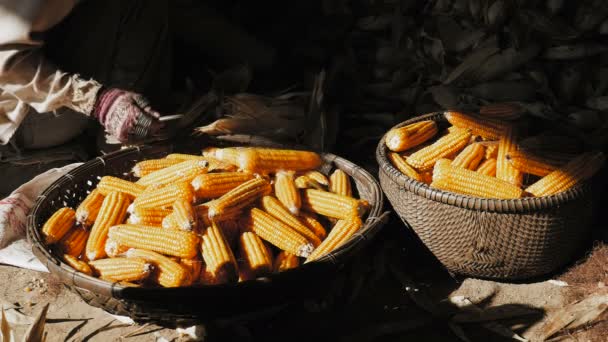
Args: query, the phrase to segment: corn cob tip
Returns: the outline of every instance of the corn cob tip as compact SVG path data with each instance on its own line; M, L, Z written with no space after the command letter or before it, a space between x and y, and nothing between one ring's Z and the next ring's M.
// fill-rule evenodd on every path
M312 243L309 243L302 245L298 248L296 256L307 258L313 252L314 248L313 244Z
M129 217L127 222L131 224L137 224L141 223L141 219L137 214L133 213L129 215Z
M134 203L131 203L127 208L127 213L132 214L134 213L134 208L135 210Z
M298 216L300 211L298 207L296 206L290 206L288 209L293 215Z

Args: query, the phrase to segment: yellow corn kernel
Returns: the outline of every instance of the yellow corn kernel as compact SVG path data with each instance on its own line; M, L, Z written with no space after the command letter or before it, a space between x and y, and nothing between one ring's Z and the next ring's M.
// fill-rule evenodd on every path
M64 254L62 258L63 261L68 265L73 268L77 271L88 275L92 275L93 273L91 269L87 263L83 261L78 259L78 257L73 255L68 254Z
M200 278L201 271L203 267L203 262L198 258L186 259L180 259L180 265L187 270L188 275L189 273L190 285L199 282Z
M239 269L244 280L254 279L263 276L269 275L272 271L272 258L267 248L262 240L254 232L245 232L240 235L239 241L240 259L241 261Z
M492 158L493 159L488 159L482 162L479 166L476 171L477 172L484 175L492 177L495 177L496 173L496 167L497 163L496 159Z
M275 218L283 222L310 241L314 246L318 246L322 241L312 231L295 216L277 199L271 196L263 196L261 203L261 208Z
M57 242L74 226L75 222L75 212L72 208L64 207L57 210L45 223L42 228L42 233L45 238L45 244L52 244Z
M330 175L330 183L329 188L330 192L336 193L342 195L352 197L352 191L350 178L343 170L337 169Z
M422 177L415 169L411 167L401 155L395 152L389 152L387 156L390 161L395 168L408 177L414 179L418 181L422 181Z
M543 177L554 171L562 165L561 163L556 163L552 160L546 159L542 156L524 151L518 151L511 151L507 153L506 158L509 163L520 172L539 176Z
M516 120L522 117L525 112L523 107L516 103L497 103L481 106L479 111L480 115L486 117L494 119L505 120Z
M506 157L508 153L517 150L516 139L516 133L515 128L511 126L507 126L504 130L504 135L500 138L498 152L496 170L496 178L506 181L519 187L523 184L523 173L512 166L508 161Z
M152 273L151 278L154 282L164 287L178 287L183 286L192 282L189 275L188 270L177 261L153 251L141 249L131 248L126 252L127 258L125 259L143 259L152 265L154 269Z
M485 155L485 150L484 146L480 144L475 143L468 146L455 157L451 165L454 167L459 167L471 170L476 170Z
M121 192L112 192L105 197L96 220L91 230L85 249L86 256L90 260L95 260L105 257L105 253L104 248L108 233L109 228L114 225L122 223L126 216L129 203L129 196Z
M173 212L169 209L165 209L154 207L142 208L136 207L138 208L134 208L133 213L129 217L126 223L132 224L136 224L152 226L161 226L164 218Z
M471 114L465 114L453 111L448 111L443 114L449 122L453 125L460 128L470 129L473 135L477 135L487 140L498 140L502 135L504 130L508 125L503 121L487 118L479 115Z
M431 186L440 189L473 196L487 198L508 199L519 198L523 196L523 191L518 187L508 182L473 171L461 168L450 166L451 162L446 159L441 159L436 164L433 173L433 181Z
M166 156L165 155L165 159L174 160L184 161L191 160L205 160L205 157L202 155L185 154L181 153L173 153Z
M420 172L428 171L432 169L435 163L439 159L452 157L464 148L469 142L471 134L470 130L458 130L443 137L427 147L423 148L407 157L406 162L411 166Z
M88 227L92 226L97 217L100 208L104 198L104 196L98 189L94 189L80 204L76 210L76 221L81 225Z
M173 205L173 215L177 228L184 230L189 231L196 229L197 225L197 215L193 207L191 202L183 199L178 199Z
M122 245L110 238L109 237L106 241L104 249L105 252L108 257L112 258L125 256L127 251L131 248L130 247L123 245Z
M244 149L240 147L236 147L232 148L208 148L203 151L203 156L208 157L214 158L225 163L237 166L239 165L238 160L239 155L240 151Z
M157 227L137 225L127 225L116 225L110 228L108 236L119 244L134 248L151 250L160 253L181 258L192 258L197 255L199 239L196 234L190 232L178 230L166 229Z
M335 250L351 238L362 226L362 222L358 216L354 216L347 219L339 220L334 226L327 237L317 249L306 259L306 263L317 259Z
M271 187L269 182L261 178L255 178L240 185L230 191L217 199L208 203L208 217L212 220L224 216L230 216L230 213L237 212L254 203L260 197L267 195L271 192Z
M296 255L283 251L281 251L277 256L274 263L273 270L276 273L287 271L287 270L297 268L300 264L300 260Z
M563 166L545 176L527 188L527 192L539 197L552 195L566 190L581 182L590 178L602 167L605 161L605 155L601 152L588 152L580 155Z
M438 130L436 123L430 119L425 121L418 122L402 127L393 129L388 132L385 139L386 145L392 152L401 152L419 145L430 139L437 134Z
M496 159L498 155L498 150L499 142L497 141L486 141L478 143L485 147L485 159Z
M275 172L281 170L289 170L298 171L315 169L319 167L322 162L321 158L317 153L308 151L288 150L257 148L247 148L239 151L238 157L238 161L240 169L257 173L264 173Z
M143 258L133 257L131 258L113 258L90 261L89 264L95 273L95 274L104 279L112 281L125 281L129 282L142 280L148 277L152 270L152 265Z
M115 177L109 176L103 176L97 186L100 193L105 196L112 192L120 192L128 195L131 200L136 197L140 195L145 189L145 187L135 183Z
M315 170L311 170L304 173L304 177L305 176L321 185L326 187L329 186L329 180L326 175L320 172Z
M192 180L192 185L198 199L200 199L220 197L238 186L254 178L253 174L238 172L227 172L223 173L212 173L199 175Z
M153 172L167 168L176 164L181 163L181 160L177 159L152 159L150 160L146 160L138 162L133 168L132 171L135 177L141 178Z
M265 212L257 208L252 208L246 215L244 222L245 231L252 231L266 241L283 250L287 251L296 255L306 257L311 253L314 247L306 238L284 223Z
M74 227L60 240L59 245L60 248L63 253L77 257L81 254L84 249L89 235L89 231L81 227Z
M202 237L202 255L206 265L205 272L210 276L217 281L226 282L235 282L238 278L238 269L234 255L227 242L220 228L213 222L212 222L211 226L207 228Z
M169 167L153 172L141 178L137 182L137 184L146 187L151 186L160 187L177 182L190 182L199 174L207 173L209 162L202 160L187 160Z
M236 171L237 169L236 165L225 162L218 159L208 154L204 155L195 155L174 153L166 156L167 159L179 160L183 161L192 160L205 161L209 163L208 170L209 172L214 171Z
M168 185L164 187L156 189L149 188L136 198L133 204L134 208L134 211L144 208L162 208L171 206L177 199L183 199L190 202L194 202L194 192L189 182L180 182Z
M313 188L320 190L324 190L327 188L322 185L316 181L304 175L295 178L294 183L295 185L298 189Z
M302 193L302 197L303 209L325 216L340 219L345 219L353 216L359 216L363 214L364 210L363 204L358 200L354 198L315 189L305 189Z
M312 213L304 212L300 212L299 217L300 221L308 227L318 238L322 240L326 238L327 234L325 227L318 221L316 215Z
M283 172L281 171L276 173L274 185L275 194L279 201L285 205L285 206L292 214L297 215L299 212L301 205L301 200L299 191L295 184L293 176L293 172Z

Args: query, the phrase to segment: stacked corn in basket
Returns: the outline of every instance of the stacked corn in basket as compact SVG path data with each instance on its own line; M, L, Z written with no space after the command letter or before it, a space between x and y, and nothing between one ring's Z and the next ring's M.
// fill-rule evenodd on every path
M65 207L56 211L41 228L45 241L69 265L80 272L109 281L135 286L146 285L168 287L221 284L249 280L298 267L303 262L311 262L331 252L348 240L362 225L361 218L370 207L366 201L354 198L349 176L337 169L328 177L315 169L321 165L321 157L314 152L243 147L231 148L208 148L200 155L171 154L162 159L140 161L132 170L138 181L134 182L110 176L102 177L96 189L92 190L76 209ZM326 231L327 224L334 224L330 231Z
M433 188L482 198L513 199L529 196L543 197L562 192L591 177L599 170L605 161L603 152L590 152L570 153L564 152L566 146L560 147L559 142L549 148L542 144L543 135L525 138L522 127L513 121L520 117L517 105L499 104L482 107L480 113L466 114L454 111L445 112L446 119L452 125L435 141L431 141L439 132L436 122L431 120L418 122L389 131L386 136L386 145L389 150L388 158L397 169L410 178L429 184ZM567 137L563 137L563 145L567 144Z

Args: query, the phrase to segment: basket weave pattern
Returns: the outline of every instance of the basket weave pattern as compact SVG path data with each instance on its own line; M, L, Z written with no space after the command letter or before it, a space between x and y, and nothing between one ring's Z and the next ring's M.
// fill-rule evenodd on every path
M387 151L383 138L377 147L377 159L380 166L379 177L382 189L404 223L411 228L445 267L452 272L477 277L511 280L528 278L547 274L568 263L586 240L592 216L592 197L590 186L586 183L559 194L540 198L527 198L511 200L485 199L451 193L431 188L402 174L392 166L386 155ZM411 119L394 127L399 127L423 120L446 121L442 113L433 113Z

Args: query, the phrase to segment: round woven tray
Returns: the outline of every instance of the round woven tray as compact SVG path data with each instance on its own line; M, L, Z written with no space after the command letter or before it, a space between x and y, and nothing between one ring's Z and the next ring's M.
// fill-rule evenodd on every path
M384 136L377 146L376 157L379 164L379 179L383 190L393 207L407 227L411 228L445 267L452 272L476 277L513 280L545 275L567 264L584 244L588 236L592 215L592 193L589 181L561 193L546 197L506 200L479 198L433 189L426 184L409 178L396 169L387 158ZM442 111L416 117L395 126L399 127L423 120L433 120L441 124L447 123Z
M363 228L342 246L332 253L318 260L289 271L256 280L233 284L180 288L149 288L127 287L111 283L77 272L65 264L44 245L39 232L42 225L54 211L63 206L75 207L98 182L102 176L112 175L130 179L130 170L137 161L162 157L175 151L172 145L156 145L122 150L90 161L71 171L49 186L39 197L28 219L27 233L36 257L72 291L79 295L90 305L101 308L112 314L129 316L139 322L151 321L165 325L172 326L200 321L223 319L240 319L276 311L291 301L314 297L322 295L343 263L368 241L384 223L387 215L382 213L383 197L379 184L369 173L349 161L331 154L323 154L324 164L321 171L326 173L335 168L340 168L352 177L360 197L370 202L371 208ZM192 152L178 148L177 152Z

